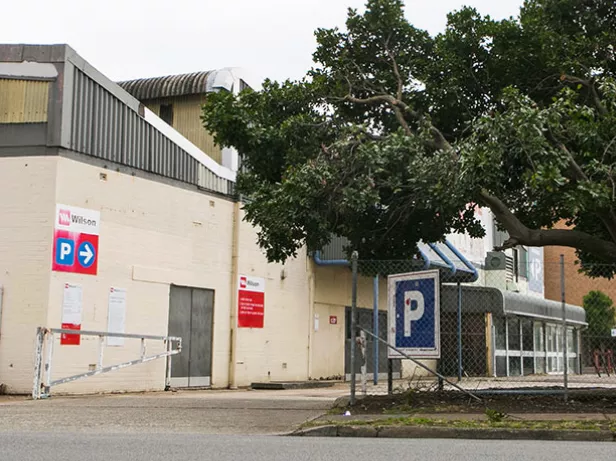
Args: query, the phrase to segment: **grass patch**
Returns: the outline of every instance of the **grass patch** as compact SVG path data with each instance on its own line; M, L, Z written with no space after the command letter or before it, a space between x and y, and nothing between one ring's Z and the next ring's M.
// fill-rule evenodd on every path
M591 431L610 430L616 433L616 423L603 420L565 421L547 421L501 420L497 418L485 420L450 420L426 418L409 416L405 417L396 417L374 420L346 420L342 421L324 420L317 420L306 423L301 427L306 428L328 425L343 426L370 426L374 427L395 426L438 427L478 429L521 429L544 430L580 430Z

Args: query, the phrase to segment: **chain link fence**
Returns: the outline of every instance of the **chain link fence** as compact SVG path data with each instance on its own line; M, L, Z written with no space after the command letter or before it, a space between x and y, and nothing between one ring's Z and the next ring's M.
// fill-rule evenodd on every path
M584 267L596 277L587 277L579 265L545 261L539 284L532 280L530 270L512 270L511 264L493 269L482 267L475 274L461 273L449 267L429 267L440 274L435 291L425 277L404 279L394 286L392 280L396 274L415 274L427 268L410 261L365 261L358 259L353 266L353 305L347 309L346 375L351 384L351 395L395 393L410 390L464 390L478 395L482 393L539 394L566 394L574 389L597 390L616 389L613 352L616 348L616 283L611 278L614 266ZM373 290L357 290L357 282L363 278L372 279ZM414 352L406 358L395 351L401 347ZM392 303L403 307L404 312L388 309ZM430 356L438 349L438 357Z

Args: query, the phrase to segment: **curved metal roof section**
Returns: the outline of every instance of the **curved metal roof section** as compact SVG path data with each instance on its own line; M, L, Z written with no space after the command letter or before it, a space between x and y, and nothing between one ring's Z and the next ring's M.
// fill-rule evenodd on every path
M560 302L492 287L474 286L461 286L462 292L463 312L472 313L492 313L500 317L505 316L519 316L557 323L562 322L562 306ZM441 288L441 309L445 312L455 312L457 308L458 287L444 284ZM565 308L566 322L570 325L587 326L586 313L583 307L567 304Z
M150 78L144 78L119 82L117 84L137 99L142 100L198 94L205 94L208 90L208 79L212 72L212 70L192 73Z

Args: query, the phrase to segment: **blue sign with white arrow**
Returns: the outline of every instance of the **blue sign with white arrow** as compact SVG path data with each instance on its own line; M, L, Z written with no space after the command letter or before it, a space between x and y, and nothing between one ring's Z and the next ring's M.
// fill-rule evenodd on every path
M93 264L96 259L96 250L94 246L89 241L85 241L80 244L78 251L78 259L79 263L82 267L87 268Z

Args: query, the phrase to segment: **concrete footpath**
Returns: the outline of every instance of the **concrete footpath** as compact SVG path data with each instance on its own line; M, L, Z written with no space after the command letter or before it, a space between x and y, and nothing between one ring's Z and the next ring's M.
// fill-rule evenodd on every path
M245 435L286 433L295 429L301 424L326 413L336 399L348 393L348 387L338 388L303 390L267 391L215 391L186 391L137 394L68 397L54 396L49 399L34 401L19 397L0 396L0 431L73 432L98 433L183 433Z

